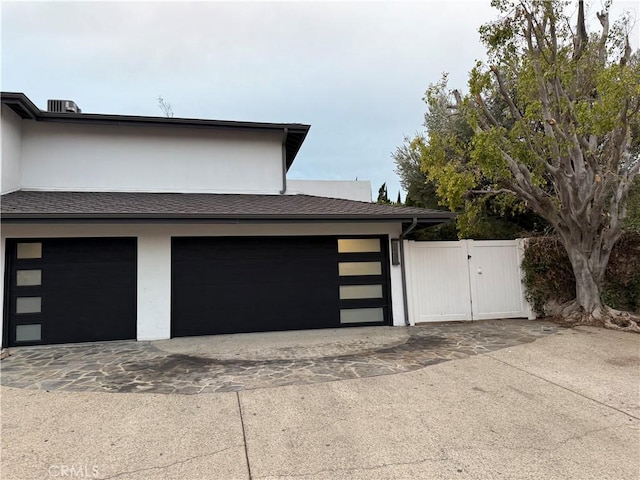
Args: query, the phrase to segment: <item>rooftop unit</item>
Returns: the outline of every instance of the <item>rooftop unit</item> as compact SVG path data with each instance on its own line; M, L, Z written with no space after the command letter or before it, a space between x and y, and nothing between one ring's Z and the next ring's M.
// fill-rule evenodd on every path
M47 111L57 113L81 113L81 110L75 102L70 100L59 100L49 99L47 102Z

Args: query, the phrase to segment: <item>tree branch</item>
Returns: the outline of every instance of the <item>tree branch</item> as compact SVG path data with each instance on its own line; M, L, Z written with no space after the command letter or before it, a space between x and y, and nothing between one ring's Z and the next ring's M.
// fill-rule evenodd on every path
M500 188L502 189L493 190L489 189L479 190L470 190L468 193L475 195L496 195L504 193L515 195L515 193L512 189Z
M506 87L504 79L497 66L491 66L490 69L493 73L497 81L500 93L502 97L505 101L510 109L511 113L515 120L522 120L522 115L511 98L511 96L508 91Z
M491 124L495 127L499 127L501 125L500 124L493 115L488 108L485 103L480 94L477 94L474 99L476 103L477 104L481 107L484 114Z
M584 7L584 1L580 0L579 3L578 15L577 24L577 30L574 36L574 45L573 60L575 61L579 60L582 56L586 47L588 40L588 35L586 29Z
M553 129L548 122L553 119L550 112L550 102L545 79L540 65L539 54L539 46L534 47L532 35L533 25L531 15L527 13L527 27L525 31L525 35L529 51L533 58L532 64L534 68L535 78L538 85L539 92L542 105L543 115L543 127L545 134L551 138L551 148L553 152L553 160L556 166L561 165L561 157Z
M550 22L550 31L551 53L551 61L553 65L556 65L557 53L558 53L557 36L555 19L555 15L553 11L551 6L547 6L552 10L549 12Z
M456 108L460 109L462 105L462 97L459 91L460 90L454 89L452 92L456 102Z
M628 36L625 39L625 47L623 55L621 59L620 60L620 65L624 67L624 66L628 64L632 51L632 50L630 46Z
M598 56L601 64L604 65L606 61L606 42L608 37L609 31L609 17L608 12L606 9L601 12L597 12L596 15L603 29L602 30L600 38L598 45Z
M547 38L546 32L546 28L543 24L542 27L533 13L529 12L525 7L524 9L526 18L527 18L530 26L529 30L529 34L532 33L534 34L536 41L535 52L544 60L547 65L551 65L554 63L549 60L546 55L544 51L544 46L548 43ZM544 18L546 24L546 15L545 13Z

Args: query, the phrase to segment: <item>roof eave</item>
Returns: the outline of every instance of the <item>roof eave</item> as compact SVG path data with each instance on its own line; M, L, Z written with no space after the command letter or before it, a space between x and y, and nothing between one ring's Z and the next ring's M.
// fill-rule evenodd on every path
M447 222L456 216L447 212L443 212L427 216L354 215L218 215L196 214L3 214L1 220L2 224L55 223L214 223L227 224L250 223L343 223L358 222L381 223L402 223L411 222L415 217L419 224L430 225Z
M2 92L1 97L2 104L8 107L23 119L28 119L37 120L38 116L41 112L39 108L28 99L23 93L9 92Z

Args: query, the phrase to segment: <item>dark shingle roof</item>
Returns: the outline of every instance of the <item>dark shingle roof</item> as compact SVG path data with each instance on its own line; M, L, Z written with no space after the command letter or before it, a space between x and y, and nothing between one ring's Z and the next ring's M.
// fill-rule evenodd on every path
M187 193L66 192L30 191L18 191L1 196L2 223L22 221L49 220L154 220L254 221L410 221L416 217L420 223L439 223L454 217L450 212L386 205L349 200L302 195L211 194Z

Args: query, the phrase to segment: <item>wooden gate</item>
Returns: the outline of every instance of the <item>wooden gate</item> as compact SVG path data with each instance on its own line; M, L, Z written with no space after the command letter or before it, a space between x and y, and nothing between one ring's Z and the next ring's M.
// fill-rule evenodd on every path
M511 318L536 318L525 297L520 266L523 252L523 240L495 241L483 241L463 240L455 242L424 242L406 241L407 286L409 305L409 315L412 323L443 321L473 320Z

